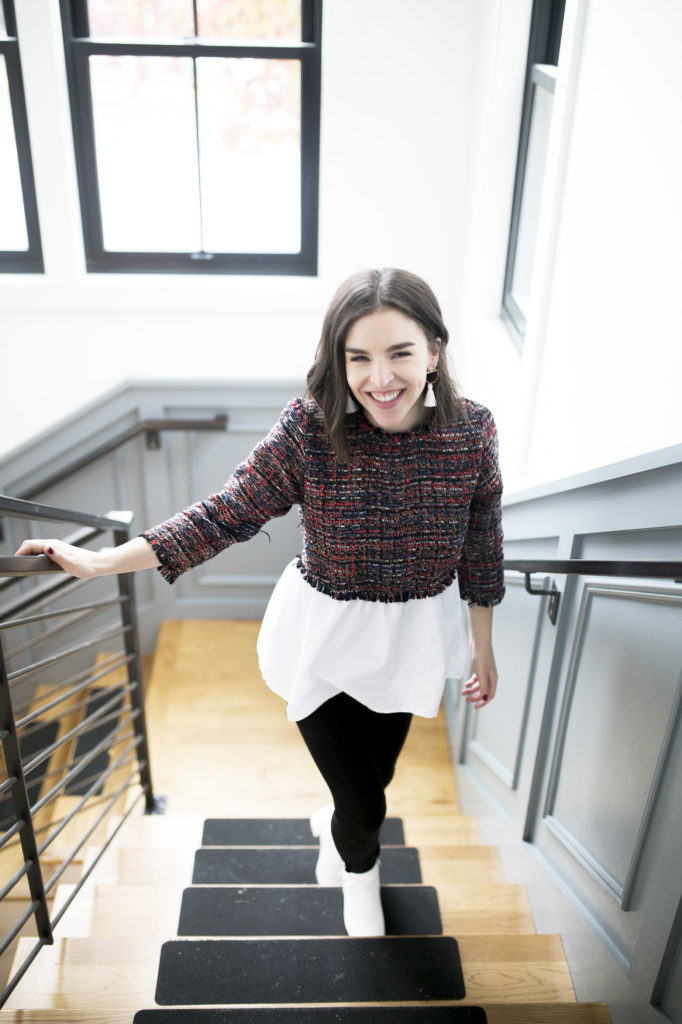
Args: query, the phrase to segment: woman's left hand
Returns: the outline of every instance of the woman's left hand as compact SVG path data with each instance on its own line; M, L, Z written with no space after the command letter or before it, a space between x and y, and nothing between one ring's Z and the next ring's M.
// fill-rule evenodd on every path
M462 694L468 703L473 704L475 709L477 710L489 704L495 696L498 677L492 647L482 653L474 652L472 659L473 674L465 684Z

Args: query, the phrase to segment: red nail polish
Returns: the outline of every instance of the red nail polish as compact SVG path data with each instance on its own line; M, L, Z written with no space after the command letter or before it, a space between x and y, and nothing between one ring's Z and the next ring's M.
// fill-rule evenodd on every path
M47 549L47 553L51 555L54 554L54 550L51 546Z

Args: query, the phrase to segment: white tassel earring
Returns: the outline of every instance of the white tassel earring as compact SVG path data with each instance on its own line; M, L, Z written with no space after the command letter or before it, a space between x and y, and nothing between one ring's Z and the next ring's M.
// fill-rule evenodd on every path
M353 414L357 412L357 406L354 400L350 391L347 393L346 414Z
M424 407L432 408L437 406L437 403L433 388L433 384L438 380L439 372L437 368L428 372L426 376L426 382L427 384L426 393L423 404Z

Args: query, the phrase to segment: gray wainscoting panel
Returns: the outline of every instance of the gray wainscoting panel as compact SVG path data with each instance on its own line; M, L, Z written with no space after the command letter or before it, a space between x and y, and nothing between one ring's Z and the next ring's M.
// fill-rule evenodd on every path
M181 577L176 586L176 600L183 603L200 601L221 605L225 616L260 618L281 570L300 550L299 512L295 506L286 516L270 520L256 536L247 542L234 545L215 558ZM179 510L220 489L237 466L269 431L278 418L280 409L261 405L247 410L238 410L231 416L228 433L203 436L195 432L173 437L167 446L165 458L171 508ZM175 407L172 411L173 416L187 417L193 412Z
M545 822L619 902L624 903L632 886L661 775L672 742L680 694L680 665L682 661L682 596L664 588L586 583L574 636L547 801Z

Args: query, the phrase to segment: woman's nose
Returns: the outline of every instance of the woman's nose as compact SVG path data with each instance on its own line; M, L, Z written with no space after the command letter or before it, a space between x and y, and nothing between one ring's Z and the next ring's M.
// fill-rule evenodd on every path
M382 360L377 360L372 364L371 378L371 382L379 387L384 387L392 378L392 369L390 365Z

